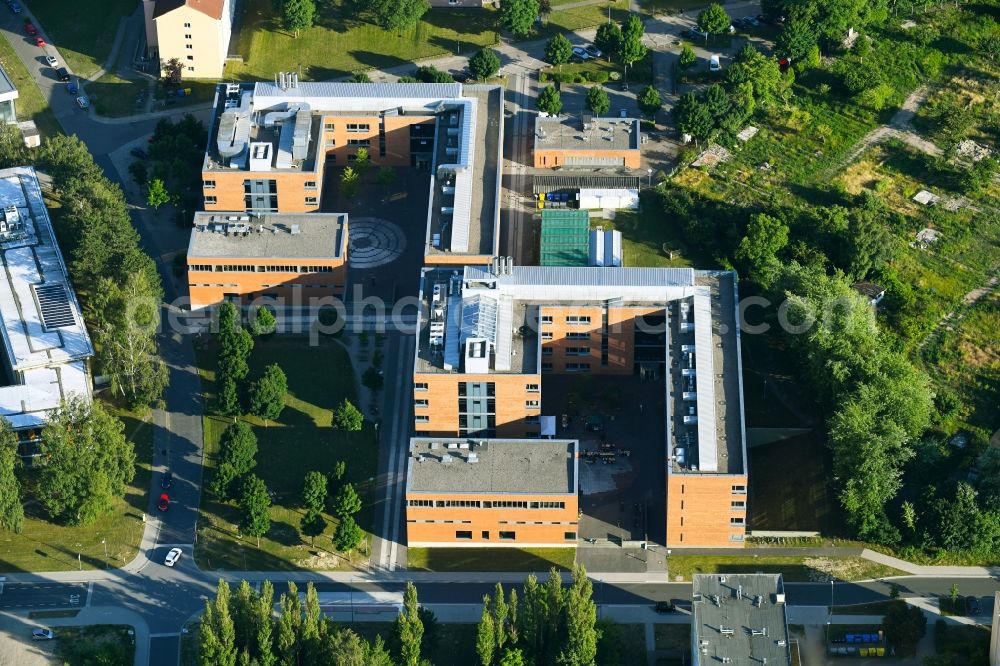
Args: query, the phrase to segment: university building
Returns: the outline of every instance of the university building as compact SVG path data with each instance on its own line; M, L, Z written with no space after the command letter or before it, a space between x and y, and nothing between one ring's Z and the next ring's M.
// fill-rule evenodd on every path
M424 270L421 294L424 310L414 362L414 429L419 437L502 438L534 439L543 436L542 398L547 374L632 375L659 380L665 406L666 440L663 444L668 546L738 547L743 545L746 527L747 474L735 273L723 271L698 271L682 268L544 267L514 266L500 260L489 266L466 266L462 272L432 268Z

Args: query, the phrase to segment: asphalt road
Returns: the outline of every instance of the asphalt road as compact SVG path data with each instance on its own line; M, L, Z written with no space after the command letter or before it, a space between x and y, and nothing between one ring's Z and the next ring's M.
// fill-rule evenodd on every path
M5 583L0 590L0 609L40 608L53 607L62 608L87 605L89 583L31 583L27 584Z

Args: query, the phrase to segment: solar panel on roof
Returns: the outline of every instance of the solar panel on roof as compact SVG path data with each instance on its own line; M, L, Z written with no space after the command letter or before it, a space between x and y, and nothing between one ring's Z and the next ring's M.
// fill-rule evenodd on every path
M60 283L50 284L32 285L42 318L42 322L46 329L55 329L76 324L65 285Z

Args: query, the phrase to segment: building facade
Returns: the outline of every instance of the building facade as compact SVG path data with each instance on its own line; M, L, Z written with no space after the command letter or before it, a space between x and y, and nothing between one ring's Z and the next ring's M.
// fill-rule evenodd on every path
M15 102L19 96L18 91L4 69L0 65L0 123L7 124L13 124L17 122L16 107Z
M148 50L158 52L161 71L171 59L178 59L183 66L182 77L192 79L222 79L231 38L235 0L143 0L143 7Z
M578 444L571 440L548 440L413 438L410 444L405 495L407 542L410 547L576 547L579 523L578 502Z

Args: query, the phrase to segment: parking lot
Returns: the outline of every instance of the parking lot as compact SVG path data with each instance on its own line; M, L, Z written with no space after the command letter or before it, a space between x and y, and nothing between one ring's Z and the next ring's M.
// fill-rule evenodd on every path
M647 540L663 543L665 539L665 449L663 423L662 382L642 382L638 377L553 375L546 377L542 405L544 413L557 415L559 437L579 439L581 456L580 472L581 502L580 538L612 541ZM569 416L568 427L562 427L562 414Z

